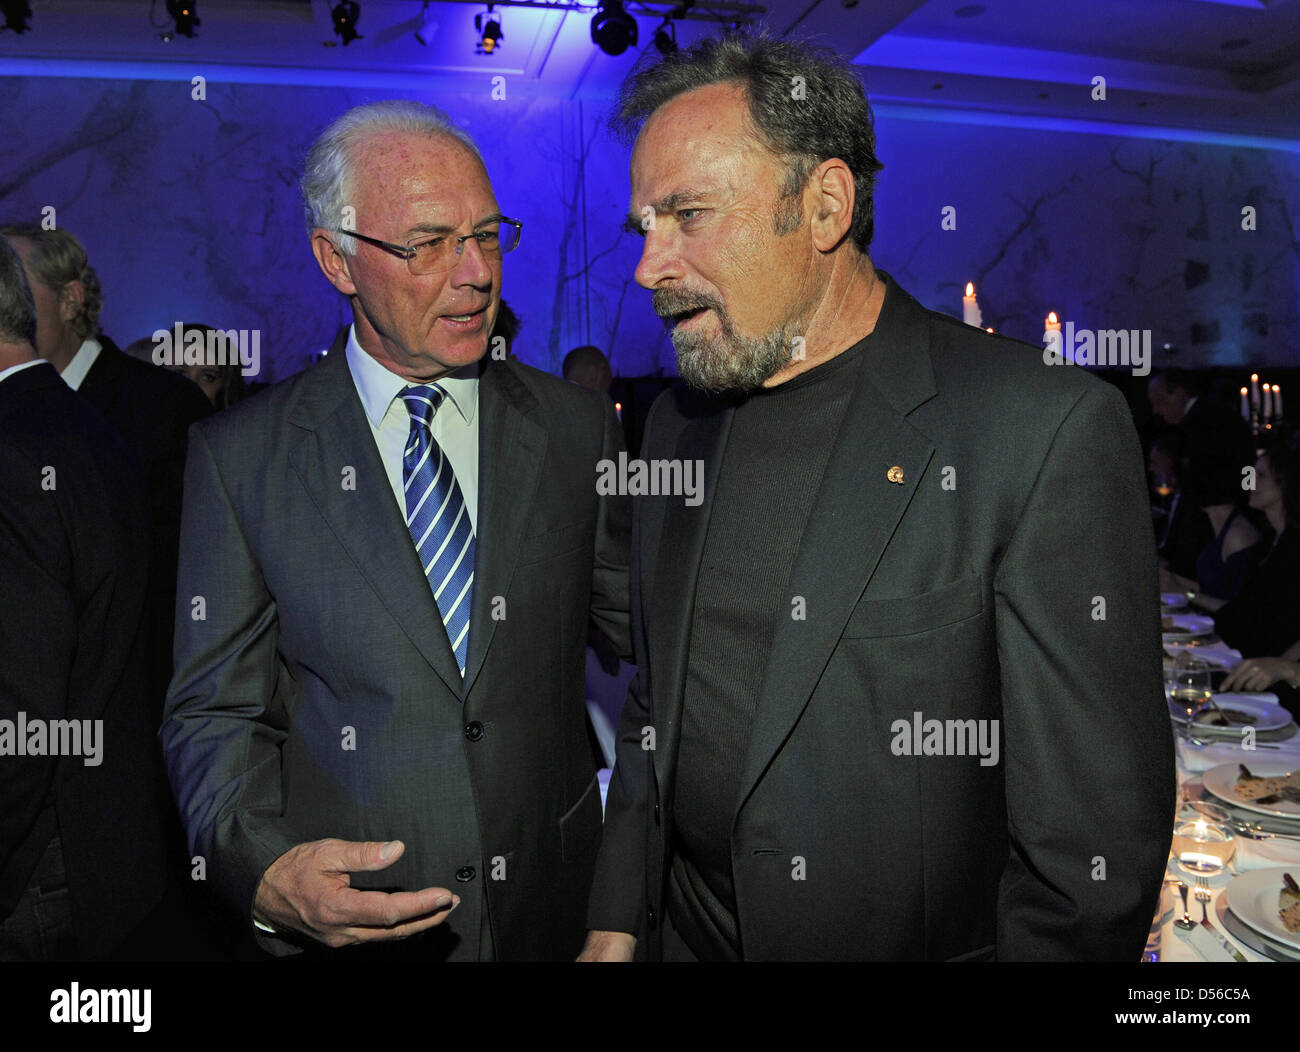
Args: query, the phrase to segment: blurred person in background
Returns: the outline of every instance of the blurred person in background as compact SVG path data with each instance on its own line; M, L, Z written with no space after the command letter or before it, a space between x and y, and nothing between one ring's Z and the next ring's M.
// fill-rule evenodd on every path
M172 665L172 634L179 538L182 484L190 424L212 414L212 406L194 384L125 355L98 327L103 295L98 277L79 241L70 234L32 224L0 226L22 259L35 300L37 315L36 351L57 368L64 381L86 399L123 438L145 468L149 517L153 536L151 559L152 601L149 615L153 633L151 717L158 724Z
M171 802L162 791L160 758L150 717L147 636L149 526L142 467L122 439L89 403L69 389L51 364L36 355L37 311L22 263L8 241L0 236L0 610L0 715L10 732L0 766L0 962L134 958L131 946L151 957L175 931L147 920L166 892L162 819ZM12 740L15 728L23 740L19 751Z
M562 364L562 372L563 378L586 388L604 394L608 394L612 385L612 371L609 361L601 350L595 346L587 345L572 349L565 357Z
M1255 487L1250 496L1250 507L1263 514L1273 531L1273 542L1250 573L1237 596L1226 602L1198 594L1193 596L1191 606L1215 613L1215 629L1228 645L1240 651L1246 658L1281 655L1300 638L1300 440L1293 429L1280 432L1271 447L1258 457L1255 467Z

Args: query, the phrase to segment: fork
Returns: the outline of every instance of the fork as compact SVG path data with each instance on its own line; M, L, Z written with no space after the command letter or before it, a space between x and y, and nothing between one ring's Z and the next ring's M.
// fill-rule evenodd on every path
M1211 891L1209 885L1208 877L1196 876L1195 881L1194 897L1201 905L1203 914L1201 923L1208 926L1208 920L1207 905L1211 897Z

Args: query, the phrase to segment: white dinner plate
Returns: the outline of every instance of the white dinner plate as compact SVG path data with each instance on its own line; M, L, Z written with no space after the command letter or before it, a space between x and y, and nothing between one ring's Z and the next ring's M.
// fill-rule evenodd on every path
M1194 614L1164 614L1175 626L1174 630L1162 631L1163 642L1186 642L1213 634L1214 630L1214 623L1213 618Z
M1300 804L1285 800L1273 805L1260 805L1242 800L1233 790L1240 772L1238 763L1218 765L1204 772L1202 782L1206 789L1221 800L1235 807L1275 817L1294 819L1300 818ZM1300 765L1256 760L1252 757L1246 764L1251 773L1260 777L1276 777L1288 774Z
M1225 889L1229 907L1234 915L1249 927L1291 950L1300 951L1300 933L1289 933L1279 918L1279 894L1283 887L1283 873L1289 872L1300 881L1300 865L1294 866L1250 871L1234 878Z
M1192 728L1216 732L1239 731L1250 725L1257 732L1278 731L1291 723L1291 714L1279 705L1258 696L1231 693L1219 694L1215 693L1214 700L1221 709L1238 712L1254 717L1254 723L1244 724L1235 722L1230 725L1221 725L1212 721L1216 715L1210 707L1197 715ZM1186 724L1188 719L1186 710L1170 700L1171 717L1180 724Z

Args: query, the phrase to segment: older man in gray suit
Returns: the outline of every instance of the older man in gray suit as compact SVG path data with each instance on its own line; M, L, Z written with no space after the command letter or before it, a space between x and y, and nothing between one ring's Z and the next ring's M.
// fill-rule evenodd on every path
M477 148L436 109L407 101L354 108L325 130L309 153L303 185L315 258L329 281L353 303L354 321L344 352L193 429L186 477L174 675L162 735L172 785L195 852L206 858L208 877L261 930L262 946L276 954L371 943L359 953L434 959L559 959L577 954L601 826L598 757L583 704L584 646L592 623L628 652L627 552L630 515L626 498L596 493L597 463L623 448L609 400L487 351L501 295L502 257L519 243L520 224L502 215Z

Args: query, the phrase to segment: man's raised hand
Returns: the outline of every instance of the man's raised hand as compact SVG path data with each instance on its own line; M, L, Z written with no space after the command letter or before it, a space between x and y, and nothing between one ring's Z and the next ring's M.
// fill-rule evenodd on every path
M403 842L353 842L330 838L300 844L281 855L265 870L255 895L253 918L280 930L291 929L308 935L331 948L381 940L402 939L441 924L461 901L447 889L432 887L417 891L390 893L358 890L350 887L350 872L385 870L404 852Z

